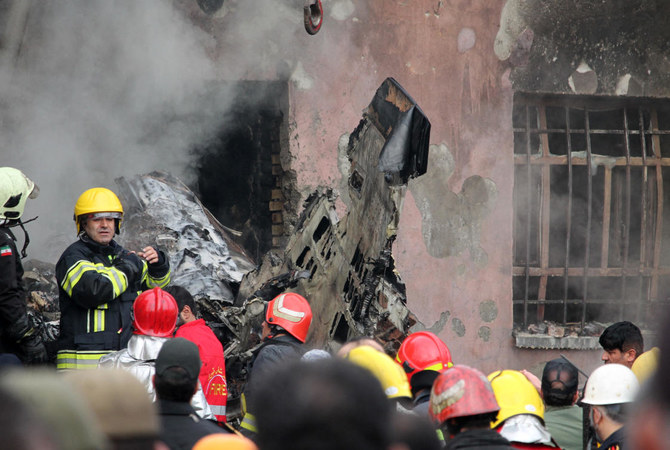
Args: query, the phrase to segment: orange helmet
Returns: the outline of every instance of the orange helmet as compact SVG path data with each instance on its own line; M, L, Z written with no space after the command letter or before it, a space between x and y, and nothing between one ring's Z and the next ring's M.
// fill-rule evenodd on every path
M285 293L276 297L268 303L266 314L266 321L271 325L277 325L299 340L304 343L307 335L312 318L312 313L311 308L307 300L299 294L293 293Z
M416 372L427 370L442 372L453 366L453 364L449 350L445 343L434 334L427 331L421 331L409 335L402 343L397 353L396 360L403 368L407 375L409 381Z
M479 370L463 365L456 365L439 375L434 384L430 396L429 415L436 423L441 424L452 418L469 416L496 412L500 410L489 381Z
M175 300L171 295L156 286L155 288L142 292L136 299L133 304L133 322L134 334L161 337L171 337L175 329L179 311L178 306Z

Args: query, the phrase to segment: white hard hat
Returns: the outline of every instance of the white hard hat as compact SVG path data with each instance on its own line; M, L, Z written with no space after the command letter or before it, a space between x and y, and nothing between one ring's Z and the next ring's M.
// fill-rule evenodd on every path
M584 396L582 403L593 405L609 405L633 402L639 390L639 383L634 373L627 367L620 364L610 363L597 368L588 379L584 391Z
M0 220L12 220L19 219L23 213L26 202L28 198L36 198L39 190L29 178L19 170L11 167L0 167Z

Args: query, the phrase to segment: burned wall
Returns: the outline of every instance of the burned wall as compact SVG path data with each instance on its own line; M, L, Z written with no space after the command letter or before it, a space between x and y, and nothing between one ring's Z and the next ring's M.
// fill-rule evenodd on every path
M670 58L667 45L670 35L667 21L670 14L670 3L661 0L601 1L594 2L577 0L536 2L524 0L508 0L502 12L501 26L495 41L495 52L500 59L508 62L513 68L511 79L516 90L534 92L573 93L666 97L670 95Z

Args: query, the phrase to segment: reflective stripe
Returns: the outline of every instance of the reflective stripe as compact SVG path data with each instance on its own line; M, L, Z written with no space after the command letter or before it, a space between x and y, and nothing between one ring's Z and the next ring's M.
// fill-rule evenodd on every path
M154 278L149 275L147 270L146 278L143 277L143 280L149 288L157 287L164 288L169 284L170 280L170 271L168 271L166 275L162 277L158 278ZM145 266L146 269L146 263Z
M224 416L225 418L226 412L226 406L224 405L215 405L209 404L210 408L215 416Z
M240 425L243 428L251 432L256 433L257 433L257 427L256 423L255 418L253 415L248 412L244 415L244 417Z
M66 274L61 286L68 295L71 296L75 286L86 272L96 272L109 279L112 285L114 293L114 298L118 297L121 293L125 291L128 285L126 276L120 271L113 267L108 267L101 263L94 263L84 260L80 260L71 267Z
M98 366L98 362L101 357L112 352L113 351L84 351L62 350L58 352L56 359L56 366L58 370L67 370L96 369Z
M103 309L97 309L95 310L94 311L94 326L93 331L96 332L100 332L105 330L105 310Z

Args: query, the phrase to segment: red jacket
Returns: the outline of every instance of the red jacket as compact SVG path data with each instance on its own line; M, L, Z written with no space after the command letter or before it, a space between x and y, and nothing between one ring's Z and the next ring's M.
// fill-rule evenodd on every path
M198 347L202 364L199 379L207 401L219 422L226 422L227 387L225 373L225 362L223 348L221 343L210 328L206 324L203 318L181 325L175 333L175 337L181 337L195 343Z

